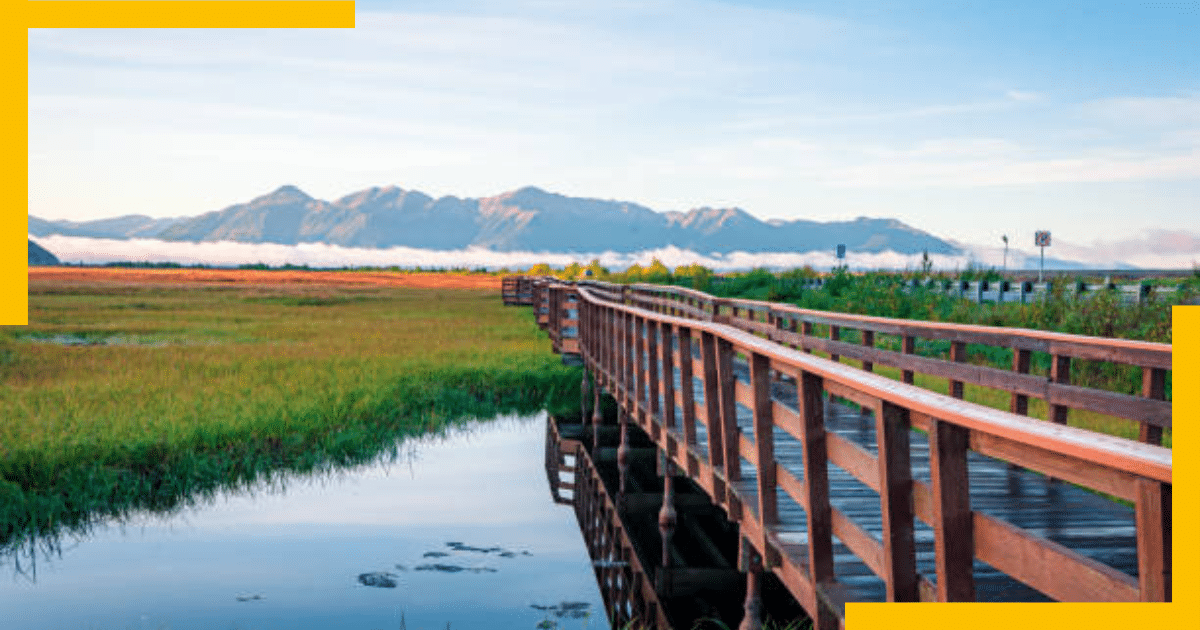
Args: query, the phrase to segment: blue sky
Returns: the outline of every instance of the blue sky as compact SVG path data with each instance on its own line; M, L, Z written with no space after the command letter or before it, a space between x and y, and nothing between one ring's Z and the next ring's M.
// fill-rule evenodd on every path
M373 185L394 184L434 195L489 196L529 184L570 195L637 201L659 211L735 205L763 218L831 220L884 215L963 243L999 248L1001 234L1031 251L1033 230L1052 230L1057 254L1135 256L1170 253L1180 265L1200 254L1200 1L1181 2L657 2L359 2L356 30L30 30L30 213L45 218L87 219L133 213L175 217L218 209L290 183L326 200Z

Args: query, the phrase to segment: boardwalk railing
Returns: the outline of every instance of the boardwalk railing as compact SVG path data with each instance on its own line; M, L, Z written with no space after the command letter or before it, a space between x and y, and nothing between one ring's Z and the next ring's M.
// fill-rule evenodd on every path
M1055 423L1066 424L1070 409L1079 409L1130 420L1139 424L1139 440L1161 445L1163 429L1171 426L1171 403L1166 400L1165 384L1172 357L1170 344L1091 337L1033 330L929 322L807 310L784 304L750 300L724 299L688 289L655 285L635 285L625 290L625 300L632 305L657 312L722 323L809 352L815 350L829 354L834 361L841 357L858 360L866 372L879 365L901 369L904 382L912 384L916 373L948 379L950 396L962 398L965 383L1002 390L1010 395L1010 412L1027 416L1029 397L1043 399L1049 406L1049 416ZM1070 384L1071 363L1082 360L1134 366L1142 369L1142 392L1136 396ZM1012 357L1012 371L967 363L967 343L1008 350ZM949 361L915 355L917 343L949 342ZM1049 378L1030 374L1032 353L1047 353L1050 366ZM613 285L595 289L602 298L620 300ZM825 338L814 336L815 326L823 326ZM882 347L887 336L898 351ZM852 335L858 343L841 340Z
M535 303L547 308L539 317L559 352L576 352L630 418L738 524L754 560L775 573L822 628L838 627L854 594L839 583L834 573L833 540L835 536L886 585L887 601L972 601L976 596L972 565L977 559L1059 601L1169 601L1171 597L1171 516L1172 460L1171 450L977 405L871 373L872 364L890 364L907 371L946 376L958 398L964 382L1011 389L1014 408L1023 411L1022 397L1045 396L1059 421L1058 409L1101 407L1155 428L1170 426L1170 409L1157 392L1170 360L1169 346L1045 333L822 313L769 303L722 299L677 288L563 284L542 280L534 284ZM1137 578L971 507L967 471L969 450L1132 502L1136 516ZM1063 378L1072 358L1116 361L1144 367L1149 396L1131 397L1068 385ZM827 464L833 463L879 494L882 534L877 539L831 504ZM952 359L962 357L966 342L1013 348L1014 372L929 360L911 354L916 338L951 340ZM850 401L875 414L874 453L825 430L825 409L832 396ZM922 575L916 570L914 522L926 523L934 532L936 575ZM928 433L930 484L914 478L909 449L913 426ZM1050 381L1026 374L1029 352L1051 353L1055 367ZM780 518L780 500L796 503L805 515L802 531L790 531ZM800 445L799 466L776 456L780 435ZM887 352L873 346L874 334L899 335L904 352ZM801 352L817 350L864 360L863 370ZM773 399L773 382L794 383L793 401ZM737 426L739 407L753 415L749 435ZM859 345L837 339L847 328L864 332ZM832 339L813 337L813 324L828 325Z

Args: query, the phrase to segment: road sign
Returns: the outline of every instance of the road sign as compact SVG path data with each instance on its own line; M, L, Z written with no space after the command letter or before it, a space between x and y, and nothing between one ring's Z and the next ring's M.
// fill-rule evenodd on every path
M1035 231L1035 246L1043 247L1050 246L1051 242L1051 235L1049 231Z
M838 259L845 259L846 245L842 244L837 244L836 254Z

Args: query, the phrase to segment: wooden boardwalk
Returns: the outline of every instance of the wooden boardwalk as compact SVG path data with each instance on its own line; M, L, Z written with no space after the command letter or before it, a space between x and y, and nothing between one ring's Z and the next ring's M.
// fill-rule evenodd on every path
M1172 420L1161 386L1170 363L1170 346L1042 333L819 313L764 303L723 300L684 290L534 282L531 301L559 353L578 355L601 387L617 400L622 419L645 430L669 463L700 486L741 528L742 562L752 593L760 570L772 570L822 629L842 625L847 601L1170 601L1171 453L1157 444ZM1131 364L1142 368L1144 387L1140 397L1071 385L1071 359ZM1064 426L1071 409L1104 410L1140 424L1143 444ZM1012 372L965 364L968 343L1012 348ZM960 400L967 382L1011 393L1011 412L992 410ZM917 338L950 340L949 361L914 355ZM948 377L951 397L912 387L913 372ZM1030 356L1037 351L1051 354L1050 378L1030 375ZM1030 396L1047 400L1051 422L1025 419ZM903 369L902 383L872 373L877 364ZM860 369L813 356L811 351L861 360ZM884 335L895 335L900 352L878 346ZM842 339L856 333L857 344Z

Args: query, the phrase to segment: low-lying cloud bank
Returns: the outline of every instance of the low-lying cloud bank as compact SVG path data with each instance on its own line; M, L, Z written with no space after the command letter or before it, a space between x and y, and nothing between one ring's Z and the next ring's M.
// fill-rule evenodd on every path
M34 239L65 263L101 264L119 262L175 263L186 265L236 266L245 264L304 265L316 268L337 267L360 267L525 269L542 262L558 268L577 262L585 265L593 258L612 270L624 269L633 264L648 265L656 258L671 268L696 263L718 271L744 270L759 267L786 269L808 266L824 271L839 263L833 252L701 254L672 246L630 254L611 252L580 254L533 252L498 252L480 248L457 250L431 250L403 247L383 249L354 248L318 243L292 245L232 242L181 242L147 239L115 240L55 235ZM1047 249L1048 258L1078 261L1077 266L1106 269L1131 266L1154 269L1189 269L1200 261L1200 235L1180 230L1159 231L1122 241L1081 246L1061 243ZM930 255L935 270L956 271L971 265L1000 268L1005 264L1003 247L962 246L968 253L960 256ZM888 252L868 254L850 252L845 262L855 269L920 269L923 256ZM1039 267L1038 253L1009 249L1007 261L1008 269L1033 269ZM1070 265L1047 260L1047 268L1062 268Z
M826 270L838 262L833 252L700 254L671 246L632 254L611 252L580 254L533 252L498 252L480 248L457 250L431 250L402 247L383 249L345 247L320 243L291 245L230 242L179 242L150 239L115 240L54 235L34 239L65 263L103 264L113 262L133 262L195 264L226 266L263 263L274 267L288 264L315 267L389 267L522 269L541 263L561 268L574 262L586 264L594 258L610 269L624 269L633 264L648 265L656 258L669 267L698 263L715 270L742 270L760 267L781 269L808 266ZM875 254L849 253L846 261L855 269L915 269L921 266L921 256L886 252ZM968 263L968 257L931 255L935 268L945 269L962 268Z

